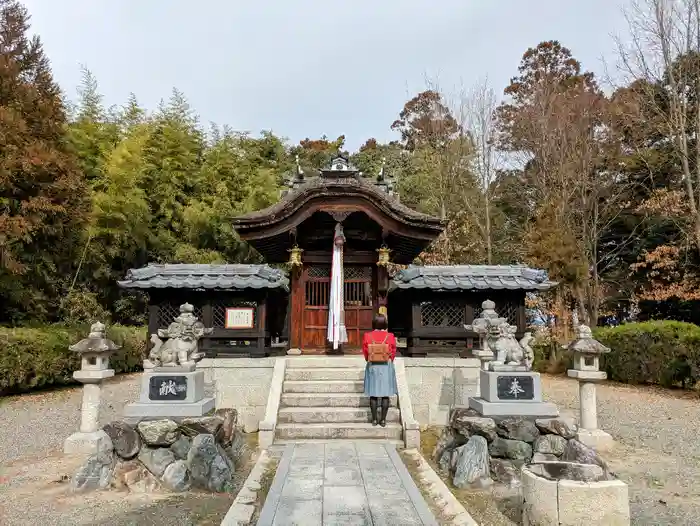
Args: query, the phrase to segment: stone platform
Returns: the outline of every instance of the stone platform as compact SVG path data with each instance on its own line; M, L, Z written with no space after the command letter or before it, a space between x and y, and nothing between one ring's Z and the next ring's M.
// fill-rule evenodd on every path
M480 397L473 397L469 399L469 407L486 417L497 416L521 416L545 418L559 416L559 411L555 405L542 400L540 373L507 366L503 366L503 370L490 371L480 370Z
M330 442L314 444L288 444L285 448L279 466L258 521L258 526L334 526L338 525L434 526L438 524L394 447L390 444L379 442Z

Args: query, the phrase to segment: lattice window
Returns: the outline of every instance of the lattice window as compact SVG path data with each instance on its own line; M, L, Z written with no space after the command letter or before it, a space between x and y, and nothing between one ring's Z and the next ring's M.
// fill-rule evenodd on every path
M372 267L363 267L351 266L344 268L344 280L362 280L371 281L372 277Z
M461 302L449 301L432 301L430 302L422 302L420 306L421 320L422 326L429 327L462 327L465 323L465 304Z
M330 299L330 280L326 280L322 281L305 281L305 305L308 306L327 307Z
M367 307L372 306L372 298L371 283L364 281L346 281L344 284L344 304L349 307Z
M331 266L313 266L308 268L307 274L308 278L329 278L331 274Z
M226 316L226 308L247 307L251 307L255 308L257 305L255 301L249 301L236 299L230 301L222 300L218 300L212 303L212 323L215 328L225 328ZM257 309L253 311L253 324L256 324Z
M158 328L166 329L180 313L180 307L181 303L177 302L164 302L159 305L158 314ZM202 307L195 304L193 314L202 322Z

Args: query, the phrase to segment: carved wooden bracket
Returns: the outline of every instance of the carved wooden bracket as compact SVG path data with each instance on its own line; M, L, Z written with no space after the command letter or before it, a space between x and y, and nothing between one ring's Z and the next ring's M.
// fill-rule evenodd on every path
M336 222L341 223L349 216L351 212L349 211L328 211L328 212L333 218Z

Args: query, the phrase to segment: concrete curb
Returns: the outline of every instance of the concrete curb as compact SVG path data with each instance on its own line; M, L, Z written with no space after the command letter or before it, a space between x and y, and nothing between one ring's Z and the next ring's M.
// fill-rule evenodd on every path
M480 526L474 520L464 507L455 497L442 480L422 456L416 449L412 449L403 451L412 459L417 462L418 466L419 477L429 495L440 509L441 513L448 518L448 524L456 526Z
M277 359L274 366L265 414L265 419L259 423L259 429L258 442L261 449L268 448L273 444L277 422L278 414L285 376L286 364L286 358L282 357Z
M258 497L258 492L261 488L261 481L272 458L266 450L262 450L255 465L249 474L243 486L222 521L221 526L249 526L253 515L255 511L255 504Z

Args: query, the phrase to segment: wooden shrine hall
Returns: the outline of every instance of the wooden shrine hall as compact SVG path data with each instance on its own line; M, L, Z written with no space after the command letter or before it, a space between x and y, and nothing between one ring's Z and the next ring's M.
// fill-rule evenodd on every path
M391 330L399 337L404 355L467 354L477 337L463 328L479 315L482 300L495 300L498 312L523 332L526 326L525 299L526 291L544 291L555 285L547 279L546 273L522 266L481 266L409 267L390 277L389 263L408 265L445 230L446 222L403 206L383 168L375 178L365 177L342 156L333 159L329 168L308 176L298 167L280 201L268 208L236 218L233 225L238 234L261 254L268 265L154 265L130 271L120 285L128 289L141 289L151 293L149 334L167 322L164 312L172 314L184 299L193 304L206 326L215 326L212 336L199 341L209 356L262 356L299 348L303 354L360 353L363 332L370 330L373 317L378 311L387 315ZM329 318L333 327L344 321L342 336L330 336Z

